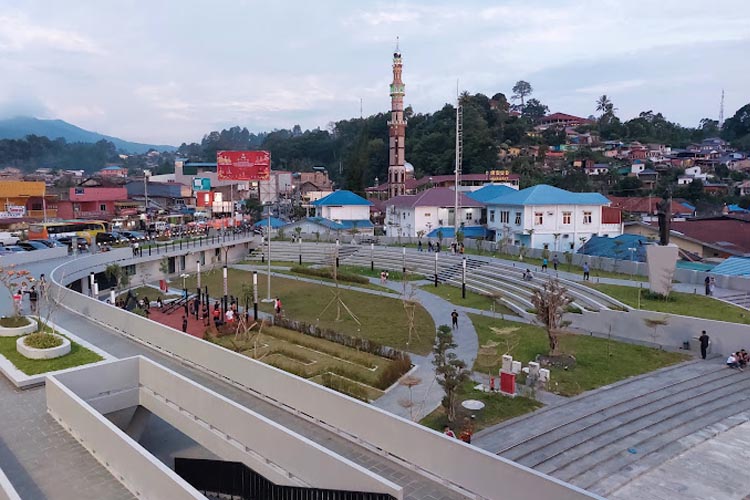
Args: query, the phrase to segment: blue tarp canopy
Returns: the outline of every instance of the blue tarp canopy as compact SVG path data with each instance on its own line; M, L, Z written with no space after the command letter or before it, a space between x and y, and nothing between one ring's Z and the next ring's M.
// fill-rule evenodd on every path
M469 226L459 229L464 233L464 237L473 239L486 238L487 232L486 228L482 226ZM441 227L433 230L425 236L428 238L438 238L438 231L442 231L442 238L453 239L454 237L454 227Z
M579 249L577 253L587 255L623 260L631 260L641 262L646 262L646 245L653 243L644 236L630 234L623 234L613 238L605 236L593 236ZM633 251L629 250L632 248L636 249Z
M270 224L272 229L276 229L285 225L287 223L282 220L278 218L272 217L270 219ZM260 220L253 225L254 227L267 228L269 220L268 217Z

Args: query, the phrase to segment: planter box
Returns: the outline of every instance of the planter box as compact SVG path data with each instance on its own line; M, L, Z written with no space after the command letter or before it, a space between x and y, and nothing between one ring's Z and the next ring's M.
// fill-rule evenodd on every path
M35 317L25 316L29 323L29 324L24 326L11 328L12 327L4 327L0 326L0 337L15 337L32 333L36 331L38 326Z
M71 342L66 338L56 334L51 334L63 341L63 343L57 347L46 349L40 349L27 346L24 342L26 337L21 337L16 341L17 351L23 356L30 359L52 359L64 356L69 353L71 349Z

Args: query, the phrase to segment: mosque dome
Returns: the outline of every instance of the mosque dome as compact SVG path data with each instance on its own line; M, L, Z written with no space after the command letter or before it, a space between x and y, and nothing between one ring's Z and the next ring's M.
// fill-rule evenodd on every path
M411 163L407 162L405 162L404 167L406 172L412 173L413 175L415 168L414 170L414 166Z

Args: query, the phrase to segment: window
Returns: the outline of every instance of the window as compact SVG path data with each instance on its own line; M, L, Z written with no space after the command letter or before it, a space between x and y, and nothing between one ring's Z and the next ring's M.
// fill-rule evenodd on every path
M590 211L584 211L583 214L583 224L591 224L592 222L592 212Z
M405 220L407 216L406 212L403 212L402 215L404 217L401 217Z
M99 206L99 210L103 212L106 211L106 204L100 204Z
M489 215L489 221L491 222L495 222L495 210L490 210ZM502 211L501 213L501 218L502 216Z
M515 225L520 226L521 224L521 216L522 216L521 212L516 212L515 215Z
M509 216L510 212L508 211L501 211L500 214L500 222L503 223L509 223ZM518 225L521 222L517 222Z
M562 215L562 223L567 225L571 224L571 220L572 216L571 212L563 212Z
M535 212L534 217L534 224L537 225L542 225L543 223L543 212Z
M468 221L472 220L473 216L473 214L470 210L469 212L466 212L466 220Z

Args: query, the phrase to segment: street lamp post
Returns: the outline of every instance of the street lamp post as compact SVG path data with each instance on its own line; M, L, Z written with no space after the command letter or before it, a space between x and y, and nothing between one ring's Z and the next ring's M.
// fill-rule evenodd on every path
M94 293L95 275L93 271L91 271L89 276L89 280L90 296L95 297Z
M338 268L340 263L339 260L339 249L340 243L339 239L336 239L335 254L335 267Z
M254 321L258 321L258 275L257 271L253 271L253 297Z
M268 303L273 302L273 299L271 297L271 212L269 207L268 217L267 222L267 229L266 236L268 241L268 245L267 276L267 297L262 301Z
M301 235L300 233L298 240L299 238L299 264L301 267L302 263L302 251L303 247Z
M434 279L434 283L435 287L438 287L438 259L439 253L435 251L435 260Z
M462 261L462 298L465 299L466 297L466 264L467 262L465 256Z
M374 271L374 243L371 243L371 271Z
M406 256L406 249L404 246L402 249L402 272L405 277L406 271L406 266L405 262Z

